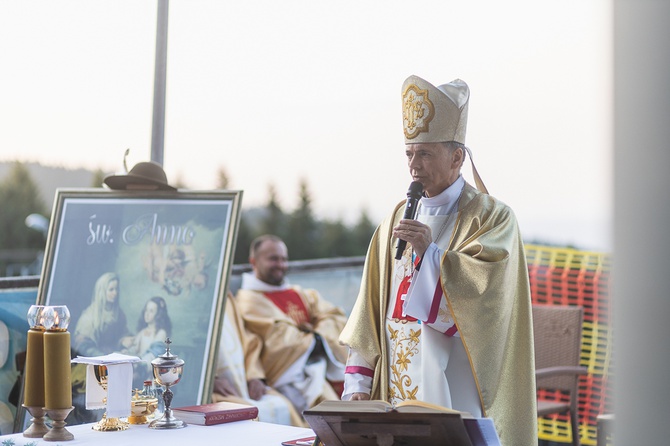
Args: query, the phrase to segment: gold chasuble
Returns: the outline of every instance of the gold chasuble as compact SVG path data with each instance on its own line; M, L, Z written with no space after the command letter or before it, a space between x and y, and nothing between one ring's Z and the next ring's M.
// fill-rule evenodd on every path
M302 288L296 285L285 290L270 292L263 292L245 289L240 289L236 296L238 306L243 317L246 329L258 337L263 345L260 358L267 382L270 386L274 386L277 381L290 367L310 349L314 340L314 335L297 327L302 322L308 322L313 326L314 330L328 346L337 360L343 364L346 360L346 347L338 343L338 337L346 321L346 316L342 309L323 299L316 290Z
M508 206L466 184L458 206L458 214L447 251L442 255L440 276L444 295L468 356L483 410L483 416L492 418L504 446L537 446L536 399L530 290L524 249L515 217ZM389 366L391 359L387 350L385 321L387 315L396 241L392 236L392 229L403 216L404 200L396 208L392 214L380 224L372 238L367 254L360 293L340 339L374 367L371 399L389 400Z

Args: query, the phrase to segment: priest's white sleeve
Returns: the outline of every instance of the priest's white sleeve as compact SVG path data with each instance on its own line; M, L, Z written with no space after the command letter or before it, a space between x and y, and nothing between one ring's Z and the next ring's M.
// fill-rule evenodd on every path
M446 302L443 292L440 274L440 263L444 251L440 250L435 243L431 243L421 259L420 267L415 271L403 305L403 313L417 319L427 326L449 336L460 337L456 326Z
M362 393L371 394L372 380L374 373L374 366L368 364L355 350L351 349L349 351L344 377L344 386L343 393L341 397L342 400L349 400L354 393Z

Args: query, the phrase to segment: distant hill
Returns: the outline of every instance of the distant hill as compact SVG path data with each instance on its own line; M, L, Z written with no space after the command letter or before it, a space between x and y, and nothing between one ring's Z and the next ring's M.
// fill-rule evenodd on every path
M77 169L70 169L62 167L47 166L42 164L25 162L24 164L27 168L33 180L39 189L41 197L50 213L55 197L56 188L84 188L97 187L92 184L95 172L81 168ZM264 217L267 211L264 207L246 209L245 219L253 226ZM0 161L0 181L3 181L10 171L14 163L10 161Z
M22 164L28 169L33 180L37 186L40 192L40 196L50 212L52 208L57 188L84 188L93 187L92 183L95 173L92 171L81 168L77 169L71 169L60 167L46 166L38 163L26 162ZM10 172L14 162L8 161L0 162L0 181L3 181Z

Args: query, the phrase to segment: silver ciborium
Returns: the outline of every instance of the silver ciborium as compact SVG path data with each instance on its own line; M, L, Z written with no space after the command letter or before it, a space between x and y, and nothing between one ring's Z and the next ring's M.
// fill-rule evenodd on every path
M158 429L173 429L186 427L187 425L184 421L176 419L172 414L171 403L173 396L171 387L179 382L183 371L184 361L178 358L177 356L170 353L170 347L171 341L168 337L166 340L166 352L162 355L152 360L153 374L158 384L165 387L163 395L165 406L165 410L161 418L153 421L149 424L149 428Z

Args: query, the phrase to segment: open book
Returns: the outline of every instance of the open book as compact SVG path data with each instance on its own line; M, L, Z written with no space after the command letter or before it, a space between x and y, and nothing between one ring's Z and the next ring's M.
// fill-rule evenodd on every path
M328 446L376 446L380 444L397 444L431 446L482 446L500 445L492 420L488 418L474 418L471 414L416 400L408 400L394 405L382 400L369 400L367 401L325 401L310 409L303 412L303 416L322 442Z
M324 401L314 408L321 411L338 412L374 412L378 413L387 412L407 412L414 413L418 412L427 413L440 413L459 414L464 417L472 417L468 412L462 412L426 402L415 400L405 400L395 405L383 400L360 400L358 401Z

